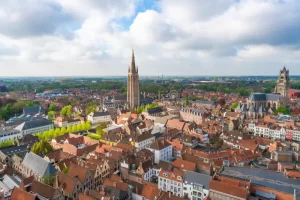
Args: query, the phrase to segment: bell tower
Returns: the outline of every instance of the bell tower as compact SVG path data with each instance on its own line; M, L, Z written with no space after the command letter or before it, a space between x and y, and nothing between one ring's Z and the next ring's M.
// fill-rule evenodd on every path
M133 52L132 50L132 55L131 64L128 70L128 74L127 91L127 101L130 108L134 108L138 106L139 106L140 100L139 84L139 80L138 67L136 67L135 62L134 50Z
M281 70L280 71L279 76L277 82L274 92L279 94L284 98L288 98L288 92L290 85L289 72L290 71L285 68L287 67L285 67Z

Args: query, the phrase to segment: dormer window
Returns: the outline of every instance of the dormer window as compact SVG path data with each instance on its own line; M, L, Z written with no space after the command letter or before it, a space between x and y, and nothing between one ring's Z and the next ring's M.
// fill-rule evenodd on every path
M163 176L168 177L168 174L167 173L163 173Z
M177 176L178 181L179 180L182 180L182 177L181 176Z

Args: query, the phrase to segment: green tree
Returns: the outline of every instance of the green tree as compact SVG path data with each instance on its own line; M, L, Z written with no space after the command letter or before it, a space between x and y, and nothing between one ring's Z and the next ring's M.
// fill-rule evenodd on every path
M72 106L70 105L66 105L68 106L64 106L61 111L60 114L63 116L70 118L72 115Z
M189 104L189 99L190 98L186 97L184 103L185 106L188 106Z
M71 127L71 132L77 132L78 130L77 131L77 127L78 126L74 125Z
M101 139L102 136L94 134L88 134L87 136L92 139L97 140Z
M68 130L64 127L62 127L61 130L61 135L65 134L67 131Z
M52 104L54 103L50 104L48 110L51 111L58 111L58 107L54 104Z
M232 104L231 107L232 109L236 109L239 104L240 103L236 102Z
M88 115L92 112L95 112L97 108L97 104L91 103L92 102L88 103L87 102L85 111L86 115Z
M81 123L81 126L82 130L87 130L86 127L86 122L82 122L84 123Z
M69 169L68 167L64 167L62 171L63 173L67 174Z
M276 109L275 114L281 113L284 114L290 114L290 110L286 107L284 106L280 106Z
M53 111L49 111L48 114L48 119L49 121L53 121L55 118L55 112Z
M100 123L98 126L98 128L104 129L107 128L107 123L103 122L104 123Z
M45 136L47 140L50 140L55 137L55 130L54 129L50 129L47 136Z
M12 146L14 145L14 139L10 139L10 140L0 142L0 148L2 148Z
M88 120L85 124L85 130L90 130L91 128L91 124Z
M51 145L46 141L44 140L40 140L42 141L37 142L32 146L31 151L36 154L40 155L41 154L45 154L50 152L54 150L53 149Z
M61 135L61 129L60 128L56 128L54 133L54 137L56 137Z
M142 113L144 109L143 106L139 106L136 108L136 112L139 114L141 114Z
M66 132L68 133L72 132L72 127L70 126L68 126Z
M56 177L55 175L46 175L42 177L42 183L52 186L54 181L55 181Z
M77 131L79 131L84 130L82 128L82 124L77 124L76 127Z
M102 128L101 127L97 127L96 129L96 133L99 137L100 136L101 139L105 134L106 136L106 134Z

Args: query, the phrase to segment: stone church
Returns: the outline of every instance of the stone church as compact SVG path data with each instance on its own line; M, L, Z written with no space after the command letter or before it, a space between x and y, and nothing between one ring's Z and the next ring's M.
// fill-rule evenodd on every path
M138 68L135 64L135 60L134 51L132 51L132 55L131 64L128 70L128 74L127 93L127 99L128 105L130 108L134 108L140 105L140 96L139 83L139 79Z
M281 69L279 75L277 82L274 92L275 93L280 94L282 98L288 98L288 92L290 85L289 72L290 71L285 68L287 67L284 67L282 71Z
M286 100L288 96L289 84L289 72L284 66L283 70L280 70L279 78L278 78L274 93L270 94L260 93L251 93L249 97L248 98L247 103L239 103L239 104L235 110L237 112L241 112L244 114L243 118L251 118L258 119L263 117L267 114L271 114L272 113L280 106L285 104L285 98Z

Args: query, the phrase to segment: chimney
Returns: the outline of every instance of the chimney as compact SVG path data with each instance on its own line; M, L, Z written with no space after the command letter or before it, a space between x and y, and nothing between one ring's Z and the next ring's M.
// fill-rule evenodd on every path
M117 182L113 182L113 187L117 187Z

